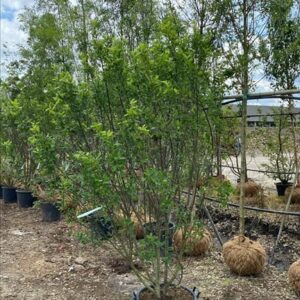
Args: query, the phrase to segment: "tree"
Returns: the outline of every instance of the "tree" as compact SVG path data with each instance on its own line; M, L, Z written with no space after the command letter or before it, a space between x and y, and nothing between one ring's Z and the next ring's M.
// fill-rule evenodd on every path
M240 195L240 235L244 235L244 215L245 183L248 179L247 174L246 148L247 144L246 136L247 118L247 99L249 91L251 87L251 75L256 66L257 60L257 40L263 35L265 26L264 25L265 19L262 13L262 7L263 1L257 0L244 0L242 1L228 1L227 12L226 10L227 22L227 33L223 41L223 50L226 56L227 61L231 68L231 73L233 76L233 85L237 86L242 95L241 113L242 117L240 126L241 130L240 134L241 142L241 176L240 180L241 184Z
M263 24L264 18L261 12L261 6L263 1L255 0L245 0L241 1L228 1L228 10L227 14L228 18L228 32L225 47L229 47L228 56L228 61L231 65L233 73L237 82L242 95L241 114L240 135L241 139L241 157L240 198L240 215L239 236L235 237L223 245L223 253L224 259L233 272L243 275L255 275L261 272L265 263L266 255L265 250L258 242L252 241L245 237L245 212L244 208L245 196L245 184L247 180L247 171L246 152L247 140L246 136L247 116L247 104L248 96L251 80L251 69L255 66L256 50L255 41L260 37L264 28ZM248 261L240 265L240 262L243 258L244 253L247 253ZM256 268L249 271L249 266L255 264ZM243 252L239 251L242 246Z
M296 87L296 80L299 79L300 73L300 22L299 5L292 0L281 2L283 1L273 0L268 2L265 8L268 15L268 36L266 40L261 40L260 49L265 65L265 71L276 89L290 90ZM299 162L297 150L297 136L295 126L292 127L293 136L294 158L295 167ZM290 94L287 99L289 100L288 103L291 125L296 122L294 114L292 115L294 104ZM284 156L281 151L278 156ZM300 184L300 178L298 178L298 184Z
M132 51L131 45L122 39L106 37L99 45L100 50L98 59L103 62L102 74L98 78L99 84L105 88L97 90L99 99L107 104L102 106L101 114L93 116L94 123L91 128L97 138L96 147L86 151L78 151L75 157L80 166L82 181L81 190L91 197L86 199L91 203L101 205L105 214L113 225L112 237L109 241L128 261L141 282L160 299L182 270L181 261L184 249L172 254L169 248L173 233L169 226L170 220L175 220L177 226L184 231L184 241L190 233L190 227L196 228L198 223L195 217L195 202L198 178L208 176L212 148L209 140L205 110L215 106L222 92L212 84L210 71L205 67L211 54L209 40L201 37L198 31L189 32L173 10L168 10L162 21L157 24L158 29L150 43L141 43ZM147 222L149 227L144 227L144 240L136 241L134 221L140 226ZM139 272L134 264L136 259L145 266L146 273ZM183 192L188 186L188 196Z
M265 66L265 71L270 80L272 80L274 87L278 89L289 90L295 88L296 80L300 74L300 22L299 7L296 6L294 0L285 1L271 0L273 1L268 1L265 8L268 18L267 27L268 25L268 34L266 39L262 39L260 45L260 49Z

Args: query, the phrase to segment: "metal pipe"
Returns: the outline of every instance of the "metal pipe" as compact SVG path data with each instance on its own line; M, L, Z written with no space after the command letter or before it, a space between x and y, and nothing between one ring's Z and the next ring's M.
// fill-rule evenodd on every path
M296 115L300 115L300 112L296 112L294 113L284 113L278 114L280 113L276 114L260 114L248 115L247 118L256 117L263 117L267 116L265 117L272 116L281 116L288 115L286 116ZM225 119L236 118L240 118L243 116L239 115L235 115L237 116L223 116L220 118Z
M218 240L221 246L222 248L223 246L223 242L221 237L217 229L209 212L205 204L203 203L204 212L205 212L212 226Z
M292 212L282 211L272 210L260 208L248 206L244 206L244 208L248 210L257 211L274 214L283 215L296 216L300 217L300 213L296 212ZM205 199L210 201L220 203L218 200L210 197L205 197ZM238 208L240 207L239 204L237 204L229 202L227 205L230 206Z
M300 89L290 89L292 90L287 90L275 91L259 93L250 93L247 95L248 99L251 98L255 97L258 98L262 98L270 96L282 95L295 94L300 94ZM225 96L224 95L223 100L238 99L242 100L243 96L242 94L237 94L239 95L233 95Z
M244 206L245 209L250 210L257 211L274 214L285 215L296 216L300 217L300 212L290 212L273 210L260 208L248 206ZM211 197L208 197L204 196L205 200L211 201L214 202L219 203L221 202L216 199ZM239 208L239 204L228 202L227 205L230 206L234 207ZM184 194L188 194L187 192L183 191ZM199 195L196 195L197 198L199 198Z

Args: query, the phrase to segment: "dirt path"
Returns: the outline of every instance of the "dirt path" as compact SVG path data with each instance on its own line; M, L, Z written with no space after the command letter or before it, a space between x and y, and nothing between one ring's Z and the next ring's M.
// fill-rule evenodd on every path
M0 249L1 253L0 260L1 267L0 272L0 291L1 299L71 299L101 299L105 300L118 299L128 299L122 295L114 281L118 280L106 265L110 252L103 248L95 248L81 244L70 236L70 231L64 222L43 223L36 209L20 209L13 205L4 205L1 200L1 212Z
M0 299L18 299L35 300L51 299L59 300L88 299L111 300L116 299L121 300L130 299L130 292L140 286L132 273L120 270L116 262L117 256L108 245L104 244L99 248L81 244L72 236L70 227L63 221L52 223L43 223L37 209L18 209L15 204L11 205L4 204L1 199L0 204L0 219ZM268 266L260 277L254 278L242 278L231 274L224 264L221 254L217 248L202 258L186 259L183 283L190 287L197 286L201 291L201 300L209 300L228 299L294 300L298 299L288 286L286 272L281 272L275 268Z

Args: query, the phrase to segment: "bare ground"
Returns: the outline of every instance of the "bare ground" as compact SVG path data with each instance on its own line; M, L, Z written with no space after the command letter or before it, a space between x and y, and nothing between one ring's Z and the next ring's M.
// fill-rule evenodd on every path
M0 299L21 299L36 300L51 299L62 300L81 299L118 300L129 299L132 291L140 286L135 277L130 271L120 269L118 257L106 243L98 247L80 244L74 237L72 233L76 227L75 225L68 225L63 221L52 223L41 222L41 218L37 209L19 209L15 204L9 205L0 200L0 226ZM201 290L201 298L206 300L231 299L294 300L298 299L288 285L286 271L281 271L273 266L267 266L261 276L244 278L233 275L224 264L220 248L216 247L203 258L187 258L185 262L186 267L184 272L183 283L189 287L196 286Z

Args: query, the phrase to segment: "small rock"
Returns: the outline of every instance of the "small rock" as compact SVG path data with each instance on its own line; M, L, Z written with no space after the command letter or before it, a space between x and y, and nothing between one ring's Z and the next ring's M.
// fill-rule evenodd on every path
M82 265L86 264L88 261L88 260L82 257L77 257L74 262L76 263L74 264Z
M85 270L85 267L82 265L75 265L74 268L75 266L75 271L78 272Z

